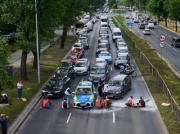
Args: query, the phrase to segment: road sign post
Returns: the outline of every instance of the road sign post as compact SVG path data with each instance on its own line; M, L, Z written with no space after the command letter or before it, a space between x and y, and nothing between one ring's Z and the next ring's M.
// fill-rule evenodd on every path
M166 43L165 40L166 39L165 35L161 34L159 37L160 42L159 45L161 49L161 59L162 57L162 48L164 48Z

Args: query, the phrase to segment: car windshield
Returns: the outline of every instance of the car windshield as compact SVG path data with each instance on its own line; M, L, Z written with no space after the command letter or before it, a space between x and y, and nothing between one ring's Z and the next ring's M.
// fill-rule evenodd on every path
M76 91L76 95L91 95L92 94L91 89L92 88L78 88Z
M105 68L92 68L90 73L93 74L105 74Z
M121 33L119 32L112 34L115 36L121 36Z
M80 47L80 45L78 44L74 44L73 48L74 47Z
M102 39L101 42L109 42L106 40Z
M100 56L110 56L110 54L108 53L100 53Z
M123 43L124 44L118 43L118 45L117 43L118 47L122 47L127 46L127 45Z
M87 65L83 62L76 62L75 67L85 67Z
M57 74L62 75L64 75L68 73L68 69L60 68L62 69L58 69L57 72Z
M129 51L126 49L121 49L117 52L122 53L127 53Z
M61 84L62 86L62 80L57 79L59 80L51 79L50 79L46 85L48 88L49 89L56 88L60 86Z
M110 85L108 86L121 86L122 85L122 81L112 80L110 80L108 84Z
M116 59L118 60L126 60L126 56L121 56Z
M69 67L69 63L67 62L61 62L60 65L61 68L65 68Z
M105 45L100 45L99 44L98 49L103 48L107 48L107 46Z

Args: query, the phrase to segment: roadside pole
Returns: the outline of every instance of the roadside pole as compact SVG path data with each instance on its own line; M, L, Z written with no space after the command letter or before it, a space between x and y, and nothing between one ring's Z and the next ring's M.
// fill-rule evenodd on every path
M166 39L165 35L161 34L159 37L160 42L159 45L161 49L161 60L162 58L162 48L164 48L166 43L165 40Z

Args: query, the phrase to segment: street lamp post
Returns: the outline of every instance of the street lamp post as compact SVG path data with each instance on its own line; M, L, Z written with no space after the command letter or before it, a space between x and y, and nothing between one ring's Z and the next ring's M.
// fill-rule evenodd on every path
M36 42L37 56L37 62L38 76L38 84L40 84L40 71L39 58L39 49L38 36L38 24L37 11L37 1L35 0L35 12L36 26Z

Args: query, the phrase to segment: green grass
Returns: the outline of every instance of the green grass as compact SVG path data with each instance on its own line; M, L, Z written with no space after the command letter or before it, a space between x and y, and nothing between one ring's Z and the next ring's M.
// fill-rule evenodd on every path
M60 44L61 38L58 39L53 46L50 47L46 50L41 53L40 60L40 72L41 84L39 85L37 84L38 78L37 74L37 70L33 69L32 68L32 62L28 63L27 66L28 81L23 81L23 98L24 96L27 100L27 102L23 102L21 99L17 99L16 97L17 95L16 84L20 78L20 72L19 70L15 72L13 79L14 81L14 88L11 89L7 88L1 92L4 92L8 94L9 100L11 105L0 108L0 113L4 113L9 116L10 120L10 122L9 124L13 122L14 120L25 106L26 106L35 94L39 91L41 87L48 79L54 72L60 62L65 56L70 49L75 40L74 41L74 37L70 36L69 36L66 41L65 43L65 47L64 49L60 49Z
M153 49L150 46L146 41L142 39L138 36L130 31L129 30L124 24L124 18L119 16L115 17L119 23L140 49L146 56L160 73L163 79L166 83L172 94L172 95L178 104L180 104L180 80L171 70L167 65L167 63L163 61L160 57L157 56L157 52ZM172 108L170 107L165 107L161 105L164 102L168 102L168 101L164 95L160 86L156 83L156 79L152 76L145 66L143 62L135 52L133 46L131 46L129 40L125 39L127 43L131 53L137 64L145 80L154 99L158 108L162 118L170 134L179 134L180 132L180 126L177 120L175 115L172 111Z

